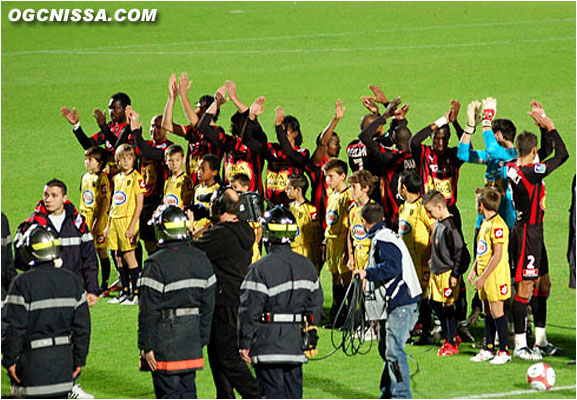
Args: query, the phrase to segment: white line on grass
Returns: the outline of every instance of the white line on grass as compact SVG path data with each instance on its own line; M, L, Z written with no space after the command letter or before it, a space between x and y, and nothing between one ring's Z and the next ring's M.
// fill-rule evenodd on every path
M455 399L472 399L493 398L501 398L507 396L522 395L524 394L541 393L535 390L517 390L515 391L504 392L498 393L480 394L476 395L455 397ZM551 388L548 392L575 389L576 387L574 384L569 386L563 386L555 387Z
M563 41L574 41L576 37L572 36L570 37L520 40L493 41L487 42L461 43L436 44L432 45L398 46L366 47L323 48L299 49L271 49L237 50L177 51L80 51L74 50L48 51L41 53L44 54L79 55L114 55L118 54L127 55L214 55L257 54L276 54L299 53L334 52L348 52L390 50L432 49L439 49L490 46L507 45L528 44Z
M496 22L465 24L422 26L367 31L356 31L329 33L277 36L258 37L252 38L236 38L190 41L167 43L147 43L130 45L98 47L89 48L67 49L24 50L23 51L3 52L2 55L43 54L66 54L69 52L87 54L93 54L84 52L99 51L109 51L114 50L159 47L224 43L252 42L257 41L284 40L339 37L348 36L374 34L380 34L413 31L419 31L443 29L475 28L482 27L480 28L529 24L542 24L571 22L575 21L575 18L566 18L562 19L534 20Z

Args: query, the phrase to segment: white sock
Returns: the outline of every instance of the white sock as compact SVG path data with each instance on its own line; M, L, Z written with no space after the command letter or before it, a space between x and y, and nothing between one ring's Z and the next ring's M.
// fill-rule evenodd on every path
M528 347L527 344L526 334L524 333L520 334L515 334L515 349L520 349L524 347Z
M535 342L538 346L545 347L548 343L545 327L535 327L535 337L536 341Z

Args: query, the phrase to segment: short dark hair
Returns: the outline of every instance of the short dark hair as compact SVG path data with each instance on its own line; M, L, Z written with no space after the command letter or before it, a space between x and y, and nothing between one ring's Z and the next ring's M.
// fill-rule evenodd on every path
M242 136L243 130L248 117L248 112L241 113L237 111L232 115L230 120L231 122L231 133L235 136Z
M475 192L478 197L478 200L483 204L484 208L488 210L497 212L499 208L501 200L501 195L497 189L493 187L482 187L476 189Z
M120 102L124 108L129 105L131 105L131 101L130 97L126 94L122 92L118 92L111 96L111 100L114 102L115 101L120 101Z
M249 176L243 173L237 173L231 178L231 182L237 182L241 185L243 186L250 187L250 181L251 183Z
M369 202L363 206L361 210L361 216L366 222L370 224L374 224L380 222L384 220L384 209L379 203Z
M198 106L206 111L214 101L215 100L213 96L209 95L204 95L199 98L198 102ZM218 108L216 113L213 118L213 121L217 121L220 113L220 109Z
M237 216L240 211L240 197L235 191L231 189L232 190L225 190L223 194L224 208L226 212Z
M109 153L104 149L100 147L93 146L86 150L84 156L85 154L85 158L93 158L98 162L99 166L99 172L102 172L107 162Z
M431 132L431 139L434 139L434 137L437 132L441 132L441 131L445 133L445 140L448 144L449 139L450 141L451 132L450 128L448 124L446 124L436 130Z
M533 148L537 147L538 140L536 135L528 131L524 131L519 134L516 141L516 145L517 151L519 156L525 156L531 152Z
M184 158L184 151L182 147L180 145L176 144L171 144L173 145L168 146L165 151L165 157L167 157L180 153Z
M45 186L50 187L59 187L62 191L63 195L66 195L67 193L67 187L65 183L59 179L53 178L52 180L48 181L45 185Z
M335 170L339 175L343 174L347 175L348 173L348 166L346 162L337 158L332 158L323 165L322 169L326 175L326 173L331 170Z
M300 188L302 191L303 195L305 194L308 189L309 185L307 178L303 175L291 175L288 180L288 184L289 184L295 188Z
M422 188L423 184L422 178L416 170L405 170L400 177L400 181L402 185L404 185L409 193L417 194L421 193Z
M492 128L493 132L500 131L505 139L514 142L516 134L516 127L512 121L507 119L496 119L492 121Z
M289 127L292 131L298 132L297 136L295 138L295 145L299 147L302 143L302 134L300 128L300 124L297 118L291 115L286 115L283 120L283 124L286 130L288 131Z
M394 143L397 144L399 140L404 140L408 141L411 137L412 133L408 127L404 126L400 126L393 130L392 137Z
M323 132L320 132L316 139L316 145L319 146L321 142L321 139ZM338 138L338 133L335 131L332 132L331 138L337 136Z
M431 203L434 207L435 206L439 204L443 204L446 208L446 201L442 193L434 189L429 191L423 196L423 204L424 206Z
M221 160L220 158L213 154L206 154L201 158L201 162L204 161L208 163L210 167L211 170L219 172L218 171L220 170L220 166Z

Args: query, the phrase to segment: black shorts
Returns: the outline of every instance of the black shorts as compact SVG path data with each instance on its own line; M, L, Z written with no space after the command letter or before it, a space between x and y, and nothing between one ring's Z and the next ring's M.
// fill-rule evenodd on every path
M523 280L534 280L544 275L548 274L548 258L544 243L543 230L543 225L533 225L516 223L510 233L510 240L511 260L514 267L514 274L515 282L517 283Z
M156 239L153 225L148 225L148 221L151 219L154 212L158 206L158 204L144 204L140 217L140 239L146 242L156 242Z

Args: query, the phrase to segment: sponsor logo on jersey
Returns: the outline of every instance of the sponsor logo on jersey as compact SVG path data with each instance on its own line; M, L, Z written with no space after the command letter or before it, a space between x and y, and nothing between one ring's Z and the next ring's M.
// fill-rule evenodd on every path
M451 288L446 288L443 290L443 294L445 298L450 298L453 294L453 289Z
M104 243L106 238L105 239L104 235L97 235L97 240L96 240L98 244L100 244Z
M508 294L508 285L506 284L500 286L500 291L501 295L505 295Z
M168 205L174 206L178 206L179 205L179 201L178 197L173 194L169 194L165 196L165 198L164 203Z
M546 164L540 163L539 163L535 165L534 169L535 173L544 174L546 171Z
M80 230L82 226L83 222L83 218L81 214L78 214L74 222L76 227Z
M482 239L481 238L478 242L477 247L477 256L481 256L487 253L488 250L488 246L486 242Z
M300 235L301 231L300 232L300 228L297 224L297 231L295 237L298 237Z
M537 277L538 275L538 269L534 268L532 269L524 269L522 270L523 274L523 277Z
M108 191L107 185L103 185L105 184L101 185L101 194L106 194Z
M330 210L329 212L328 210L326 217L326 221L327 225L333 225L336 223L337 223L339 216L338 217L338 212L335 210Z
M142 190L143 189L147 186L146 185L144 181L145 180L140 179L138 180L139 186Z
M357 224L353 226L352 231L352 235L355 240L361 241L367 238L367 233L363 225Z
M438 171L438 165L436 164L432 164L431 163L430 168L433 173L437 173Z
M494 234L495 238L499 239L503 238L504 232L502 228L495 228L494 230Z
M311 220L313 221L317 221L318 219L318 214L315 210L315 212L310 213Z
M85 205L90 206L94 203L94 199L95 197L92 191L90 190L85 190L82 195Z
M113 196L113 204L117 206L121 205L125 203L127 199L127 195L122 191L116 191Z
M403 219L403 220L400 221L399 226L399 232L401 235L405 235L409 234L412 230L412 226L411 225L408 221Z

